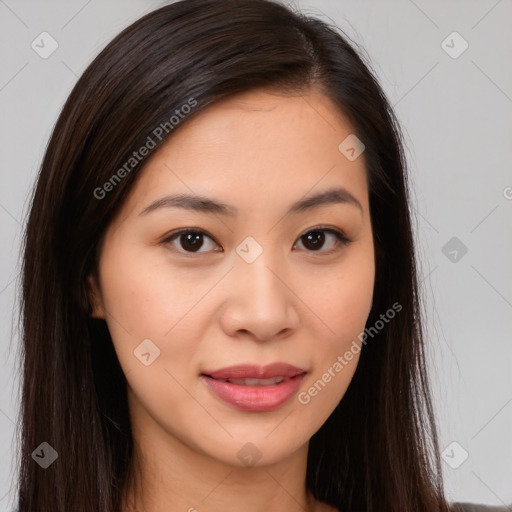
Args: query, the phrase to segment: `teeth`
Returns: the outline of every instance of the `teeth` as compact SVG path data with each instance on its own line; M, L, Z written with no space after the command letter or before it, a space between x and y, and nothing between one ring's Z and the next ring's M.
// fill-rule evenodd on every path
M277 376L277 377L262 379L253 378L231 379L221 379L224 381L239 385L252 386L270 386L278 384L284 381L289 380L289 377Z

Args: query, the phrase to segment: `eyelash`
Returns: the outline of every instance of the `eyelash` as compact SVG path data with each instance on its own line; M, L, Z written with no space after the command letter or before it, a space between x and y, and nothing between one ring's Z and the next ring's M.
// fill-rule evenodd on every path
M353 240L349 239L343 232L329 227L322 226L318 226L308 230L301 235L298 240L310 233L317 232L323 232L333 234L336 238L336 246L332 249L327 251L317 250L319 251L307 250L305 251L313 254L318 253L325 255L330 255L344 247L348 246ZM171 233L162 240L161 244L166 245L170 244L171 241L183 234L194 234L205 235L218 245L213 237L203 230L194 228L184 228L179 230L178 230ZM188 257L195 257L196 254L207 253L210 251L184 251L173 249L172 250ZM221 251L213 251L217 253Z

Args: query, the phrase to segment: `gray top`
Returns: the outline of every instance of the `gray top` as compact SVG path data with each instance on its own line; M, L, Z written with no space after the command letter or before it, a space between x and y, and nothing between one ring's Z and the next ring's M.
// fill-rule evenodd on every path
M495 506L462 502L456 502L450 504L454 512L512 512L512 504L505 506Z

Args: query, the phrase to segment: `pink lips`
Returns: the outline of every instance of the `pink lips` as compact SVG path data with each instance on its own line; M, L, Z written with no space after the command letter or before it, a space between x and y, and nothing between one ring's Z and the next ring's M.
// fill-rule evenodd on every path
M288 401L298 388L306 373L303 369L284 363L275 363L264 367L252 365L239 365L211 371L204 371L200 376L215 395L231 405L241 410L259 412L276 409ZM220 379L266 379L280 376L287 379L282 382L271 385L248 385L232 383Z

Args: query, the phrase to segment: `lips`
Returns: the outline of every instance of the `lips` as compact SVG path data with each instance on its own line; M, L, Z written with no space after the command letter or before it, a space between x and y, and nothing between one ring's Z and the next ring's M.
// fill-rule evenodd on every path
M264 380L277 379L282 378L283 381L301 374L306 373L304 369L285 363L277 362L266 366L248 365L237 365L215 370L210 370L202 372L202 374L218 380L227 380L232 382L236 380L251 379ZM275 383L268 383L264 382L260 385L271 385ZM257 384L246 384L249 385L259 385Z
M233 366L217 370L203 372L200 377L214 394L223 401L240 410L258 412L271 411L285 404L297 391L306 373L303 369L284 363L275 363L264 367L252 365L243 365Z

